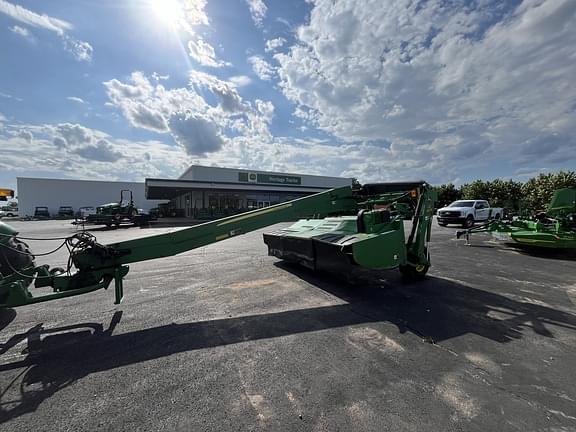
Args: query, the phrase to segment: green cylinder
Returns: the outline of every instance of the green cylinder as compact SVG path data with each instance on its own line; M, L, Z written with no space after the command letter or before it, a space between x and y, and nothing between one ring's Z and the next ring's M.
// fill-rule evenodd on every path
M3 244L7 244L9 240L12 236L14 236L19 233L18 232L10 226L0 221L0 243Z

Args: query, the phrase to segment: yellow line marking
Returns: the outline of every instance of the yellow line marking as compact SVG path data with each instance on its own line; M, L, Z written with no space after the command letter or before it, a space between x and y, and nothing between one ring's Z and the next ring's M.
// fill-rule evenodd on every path
M229 234L222 234L224 235L217 236L216 235L215 240L218 241L229 237Z
M254 217L269 213L288 208L292 206L292 204L283 204L285 205L276 206L268 208L269 209L258 210L253 213L246 214L235 218L230 220L224 221L218 224L218 226L222 226L228 224L233 223Z

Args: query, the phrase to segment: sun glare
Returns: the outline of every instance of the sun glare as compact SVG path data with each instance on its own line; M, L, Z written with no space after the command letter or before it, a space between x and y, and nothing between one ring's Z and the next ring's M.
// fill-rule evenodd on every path
M151 0L150 4L152 9L154 13L160 20L169 25L176 26L182 17L182 10L181 3L177 0Z

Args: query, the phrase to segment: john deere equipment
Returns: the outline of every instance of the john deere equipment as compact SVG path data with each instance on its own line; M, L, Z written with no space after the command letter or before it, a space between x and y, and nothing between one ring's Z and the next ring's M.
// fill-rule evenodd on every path
M82 294L108 287L114 280L116 303L120 303L123 296L123 278L128 272L130 263L171 256L281 222L306 217L291 227L265 236L270 255L300 263L315 269L343 270L347 268L388 269L398 268L408 277L424 277L430 265L428 249L435 192L424 181L403 183L372 184L357 188L342 187L295 200L194 226L180 231L106 245L99 244L91 233L82 232L63 239L63 244L71 251L67 267L50 269L47 265L37 266L27 246L12 228L0 222L0 306L13 307ZM33 282L36 288L51 287L54 292L34 297L28 289ZM412 222L407 239L404 230L404 222L407 218Z
M486 224L470 229L457 232L457 239L465 235L468 245L471 234L483 232L491 233L498 240L510 241L515 244L535 248L546 248L576 250L576 188L565 188L555 191L547 210L534 215L532 219L522 219L511 221L494 220Z
M108 227L116 226L117 227L124 223L131 223L137 225L143 225L148 223L149 219L148 215L140 214L133 201L133 195L131 190L121 190L119 202L115 202L98 206L95 214L88 214L83 223L99 225L105 225Z

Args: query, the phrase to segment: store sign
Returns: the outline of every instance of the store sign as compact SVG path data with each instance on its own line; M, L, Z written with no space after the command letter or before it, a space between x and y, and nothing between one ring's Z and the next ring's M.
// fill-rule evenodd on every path
M274 184L297 185L301 185L301 177L293 176L280 175L270 174L259 174L255 173L239 172L238 177L239 182L248 182L263 183Z

